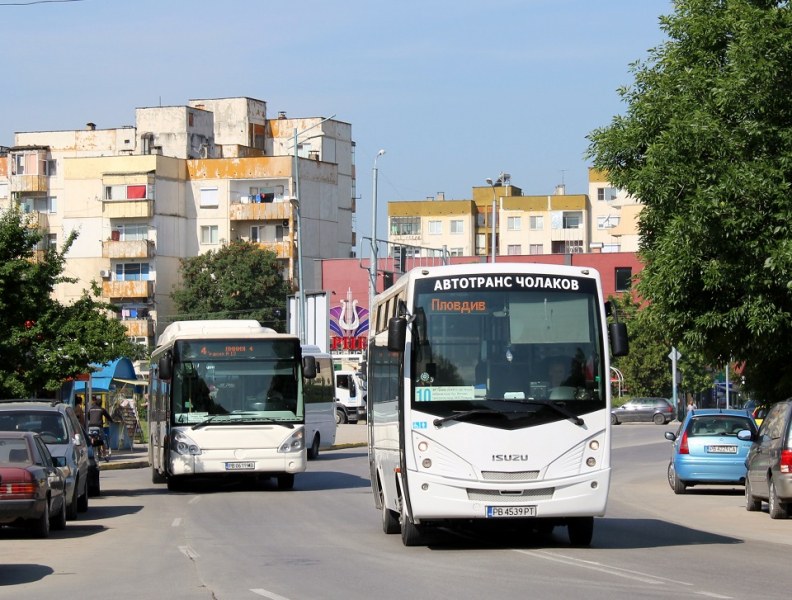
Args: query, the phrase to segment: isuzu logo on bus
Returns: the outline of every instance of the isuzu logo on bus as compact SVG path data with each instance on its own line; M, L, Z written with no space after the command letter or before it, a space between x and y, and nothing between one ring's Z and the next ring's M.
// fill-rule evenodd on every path
M525 461L529 460L529 455L525 454L493 454L492 457L493 462L510 462Z

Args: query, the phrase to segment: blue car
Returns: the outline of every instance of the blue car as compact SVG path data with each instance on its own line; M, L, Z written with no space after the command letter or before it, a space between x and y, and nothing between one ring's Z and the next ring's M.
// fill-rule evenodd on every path
M668 467L668 481L675 494L684 494L687 488L697 484L718 485L744 485L746 476L746 461L751 445L751 441L738 439L738 432L748 430L755 434L757 428L753 419L743 410L709 409L689 411L676 433L666 431L665 438L673 442L671 458Z

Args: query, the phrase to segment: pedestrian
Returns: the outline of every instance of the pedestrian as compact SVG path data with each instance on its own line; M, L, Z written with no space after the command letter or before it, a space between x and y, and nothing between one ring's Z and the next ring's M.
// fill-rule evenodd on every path
M110 430L104 426L105 418L108 423L112 421L112 417L102 405L101 400L98 395L93 395L91 403L87 413L87 422L89 431L93 428L99 430L100 440L99 451L100 457L104 457L105 461L109 461L110 452L108 436L106 432Z
M75 396L75 402L74 411L77 418L82 428L85 429L86 427L84 405L83 397L80 395Z
M687 411L688 413L695 410L697 406L695 402L691 396L688 401L687 407Z

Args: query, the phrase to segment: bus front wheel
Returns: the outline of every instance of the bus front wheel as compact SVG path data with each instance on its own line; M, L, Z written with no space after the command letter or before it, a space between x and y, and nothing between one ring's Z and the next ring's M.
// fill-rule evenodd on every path
M382 527L385 534L395 534L400 532L399 514L387 507L384 500L384 495L380 490L380 499L382 507Z
M423 527L412 522L406 513L403 501L399 522L400 520L401 536L403 545L408 547L422 545L424 537Z
M569 539L572 546L579 547L588 547L591 543L593 535L594 521L594 517L578 517L568 519L567 526Z

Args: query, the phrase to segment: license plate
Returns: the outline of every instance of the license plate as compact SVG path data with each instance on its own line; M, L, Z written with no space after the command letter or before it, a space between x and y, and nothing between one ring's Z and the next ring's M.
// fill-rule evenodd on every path
M486 518L492 518L526 517L536 517L536 508L535 504L530 506L486 506Z
M737 454L737 445L711 445L706 447L706 451L709 453L726 454Z
M255 462L226 462L225 465L226 470L232 471L241 470L251 470L255 469Z

